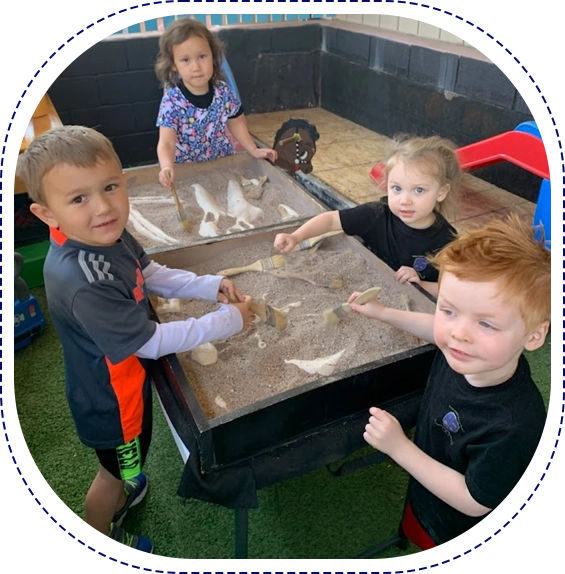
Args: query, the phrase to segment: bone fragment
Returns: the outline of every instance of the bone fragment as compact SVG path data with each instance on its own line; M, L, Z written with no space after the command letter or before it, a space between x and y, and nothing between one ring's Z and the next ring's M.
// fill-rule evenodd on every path
M215 399L215 403L222 408L227 410L227 405L225 401L218 395Z
M192 359L202 365L211 365L217 362L218 357L218 353L216 347L211 343L206 343L192 349L191 354Z
M203 220L201 221L198 232L200 236L205 237L216 237L219 235L219 231L214 221L205 221L206 215L205 215Z
M129 220L139 233L152 240L167 244L179 244L178 240L166 234L159 228L146 219L134 208L130 206Z
M225 211L221 208L210 193L200 184L191 184L195 191L195 198L198 204L205 213L205 220L208 213L212 214L214 222L217 222L220 216L226 215Z
M278 211L281 216L281 221L285 221L291 219L298 218L299 214L291 208L288 206L283 204L279 204L277 208Z
M329 356L312 360L296 360L292 359L283 361L287 364L293 364L303 370L310 374L319 374L325 376L327 376L333 373L337 365L339 359L345 351L345 349Z
M250 224L264 215L263 210L248 203L245 199L240 184L231 178L228 183L227 201L228 209L228 214L233 217L239 222L242 221L250 225Z
M157 311L165 311L176 312L180 311L181 307L181 300L177 298L168 299L159 297L157 297Z

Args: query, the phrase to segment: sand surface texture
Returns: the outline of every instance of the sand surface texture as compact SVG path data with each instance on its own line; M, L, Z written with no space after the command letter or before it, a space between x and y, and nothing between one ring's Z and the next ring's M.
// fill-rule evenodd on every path
M367 371L374 362L417 348L423 344L413 336L374 320L351 313L336 324L328 324L323 317L324 310L345 303L352 291L362 291L375 286L383 287L379 299L387 306L403 308L406 296L413 311L433 312L433 303L411 285L401 285L394 278L394 273L354 239L346 236L336 236L325 240L317 251L302 251L287 255L285 269L320 283L328 283L337 273L344 283L341 289L331 289L312 285L302 280L276 277L266 272L245 272L232 277L242 292L282 310L288 318L288 325L282 332L258 320L247 330L226 340L213 342L219 354L217 362L206 367L191 360L191 352L180 353L178 357L191 387L208 420L244 408L254 409L259 401L312 384L322 385L344 377L349 370L365 366ZM215 273L222 269L250 264L275 253L271 235L268 240L258 240L246 245L229 245L232 240L223 240L224 246L206 261L190 257L191 248L186 249L179 261L184 261L189 269L198 274ZM157 312L162 322L200 316L217 308L217 304L198 300L182 300L178 311L165 310L154 300ZM328 376L309 374L294 364L287 364L285 360L313 360L341 353L334 372Z

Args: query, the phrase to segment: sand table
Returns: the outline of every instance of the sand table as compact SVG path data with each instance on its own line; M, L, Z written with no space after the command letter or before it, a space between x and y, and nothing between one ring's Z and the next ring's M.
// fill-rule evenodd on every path
M283 171L264 160L256 160L247 154L238 154L203 164L184 164L176 167L176 189L192 229L188 233L179 222L171 193L158 183L158 167L128 169L128 189L132 208L173 240L149 238L133 226L131 219L126 227L149 253L207 241L216 236L244 232L257 228L264 228L281 223L282 217L278 208L281 204L289 207L296 213L295 220L303 220L323 211L324 207ZM238 183L246 203L263 211L259 217L242 222L229 214L235 211L228 203L228 184L231 179ZM200 184L212 199L212 208L218 208L219 214L207 213L197 199L193 184ZM204 235L201 225L204 220L208 235Z
M343 377L344 372L389 357L419 347L422 343L409 334L355 314L349 314L336 325L328 325L321 316L325 309L345 302L352 291L361 291L374 286L382 286L380 299L385 305L402 308L407 293L412 310L433 312L433 304L412 286L402 285L395 281L392 271L352 238L337 236L325 240L318 252L302 251L286 256L286 270L301 274L320 283L327 282L333 273L339 273L343 280L343 288L335 290L314 286L300 280L275 277L265 272L245 272L232 278L243 292L286 311L289 325L282 332L258 320L249 329L227 340L214 342L219 357L215 364L204 366L192 361L190 352L178 354L179 360L205 415L211 419L314 381L324 384ZM249 264L259 259L273 255L272 241L257 241L250 245L234 246L203 262L196 258L197 263L189 268L199 274L214 273L222 269ZM182 300L180 310L172 312L159 308L154 300L161 322L180 320L190 316L198 317L216 308L217 304L194 300ZM294 365L285 363L285 359L310 360L342 352L334 374L326 377L308 373ZM191 248L187 248L189 254L182 260L189 261Z

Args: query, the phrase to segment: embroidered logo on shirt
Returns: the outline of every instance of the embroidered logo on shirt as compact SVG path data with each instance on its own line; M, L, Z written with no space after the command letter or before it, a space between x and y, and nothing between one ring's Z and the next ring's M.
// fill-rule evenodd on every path
M460 431L464 433L465 431L461 423L460 417L457 411L449 404L450 411L444 415L440 424L436 418L433 423L440 427L445 434L449 437L450 441L450 445L453 445L453 441L452 434L455 434Z
M424 271L427 267L429 263L426 258L419 256L414 259L413 266L413 267L417 272L421 272Z

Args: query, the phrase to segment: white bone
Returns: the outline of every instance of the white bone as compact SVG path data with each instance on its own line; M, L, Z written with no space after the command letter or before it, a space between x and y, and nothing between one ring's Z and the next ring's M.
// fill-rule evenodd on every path
M174 204L174 200L171 198L162 197L154 196L147 196L145 197L133 197L129 199L130 203L135 205L152 204Z
M205 213L205 216L210 213L211 213L216 223L221 215L226 215L225 211L220 207L209 192L200 184L191 184L195 191L195 198L198 204Z
M130 206L129 220L138 232L148 238L160 242L164 242L167 244L176 244L180 242L178 240L166 234L159 228L146 219L134 208Z
M227 410L227 405L225 401L218 395L215 399L215 403L222 408Z
M207 216L205 215L203 220L201 221L198 232L200 236L205 237L215 237L219 235L219 231L216 225L213 221L208 222L204 220Z
M298 218L299 214L291 208L288 206L283 204L279 204L277 208L278 211L281 216L281 221L285 221L291 219Z
M192 359L200 364L205 365L210 365L216 363L218 358L218 353L216 347L211 343L206 343L192 349L191 354Z
M180 311L181 307L181 300L177 298L168 299L157 297L157 311Z
M240 222L240 220L250 225L254 221L264 215L263 210L248 203L245 199L240 185L237 181L230 179L228 183L227 201L228 209L228 214Z
M293 364L303 370L311 374L319 374L325 376L327 376L333 373L337 365L339 359L345 351L345 349L333 355L312 360L285 360L285 364Z

